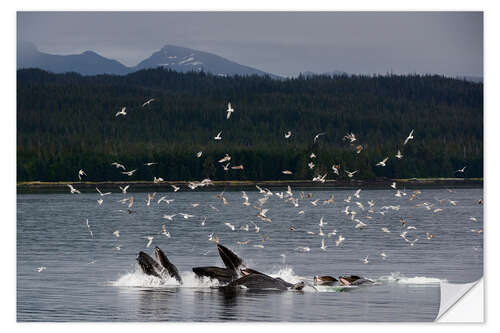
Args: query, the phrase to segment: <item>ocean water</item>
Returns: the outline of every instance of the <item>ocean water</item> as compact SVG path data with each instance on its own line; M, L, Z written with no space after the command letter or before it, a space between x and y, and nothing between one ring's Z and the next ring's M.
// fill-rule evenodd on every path
M319 321L433 321L438 313L440 301L439 282L462 283L475 281L483 275L483 234L470 231L483 229L483 206L476 203L483 195L483 189L423 189L415 199L409 200L414 190L406 190L406 194L396 198L394 190L361 190L359 198L353 197L355 190L304 190L312 198L301 198L299 189L292 189L299 206L273 195L262 205L272 222L266 222L257 217L259 201L264 196L257 191L247 191L251 204L244 207L240 191L224 191L225 205L217 196L218 192L201 192L184 189L178 192L157 193L153 202L147 207L147 193L129 193L125 196L117 190L113 194L102 197L96 193L70 194L18 194L17 199L17 321ZM246 266L294 283L303 280L311 283L314 275L333 275L355 274L373 279L377 284L343 289L320 287L316 290L308 286L303 291L241 290L225 292L216 288L217 282L196 279L190 268L197 266L223 266L214 243L208 240L211 233L219 237L219 242L231 249L244 259ZM151 254L154 246L159 246L180 271L184 282L181 287L173 280L163 281L143 274L134 260L141 249ZM133 214L126 213L127 206L117 200L134 196ZM164 214L188 213L194 216L186 219L177 214L171 221L162 218ZM357 214L352 218L344 213L346 205ZM156 201L163 196L174 200L169 204ZM356 229L357 218L367 225L364 229ZM333 194L335 199L333 204L322 204ZM340 235L346 238L338 247L335 242ZM162 224L170 234L171 239L162 234ZM322 217L326 224L320 233L319 221ZM152 244L147 248L148 236L153 236ZM225 225L226 221L236 227L234 231ZM311 250L303 253L298 247L307 247ZM401 217L408 223L402 229ZM407 241L399 235L405 230ZM322 238L327 248L320 249ZM430 240L425 236L427 232L434 236ZM370 213L368 200L374 204ZM351 203L343 201L351 195ZM112 233L119 229L119 238ZM287 189L272 189L279 193ZM318 199L316 207L310 202ZM248 225L248 231L239 229ZM37 267L46 267L39 273ZM261 228L257 233L254 224ZM382 232L384 226L390 233Z

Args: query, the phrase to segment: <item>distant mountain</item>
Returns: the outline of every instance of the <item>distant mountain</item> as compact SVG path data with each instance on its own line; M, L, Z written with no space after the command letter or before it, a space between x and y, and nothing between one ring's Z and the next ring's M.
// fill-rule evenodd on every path
M251 67L245 66L213 54L192 49L170 45L165 46L137 65L132 67L128 67L115 60L110 59L103 57L92 51L87 51L80 54L72 55L56 55L40 52L33 43L25 42L19 42L17 50L17 68L38 68L55 73L76 72L85 75L108 74L113 74L122 75L143 69L161 67L180 72L201 71L209 72L216 75L228 76L235 75L255 75L276 77L275 75L264 72Z
M134 71L149 68L161 67L171 69L179 72L202 71L209 72L213 74L226 76L227 75L266 75L275 76L257 69L242 65L219 56L209 53L187 48L170 45L163 46L163 48L156 52L133 68Z
M108 74L118 74L120 75L129 73L130 69L117 61L103 57L92 51L86 51L80 54L70 55L56 55L40 52L33 43L22 42L18 44L17 53L17 68L40 68L54 73L75 72L85 75Z

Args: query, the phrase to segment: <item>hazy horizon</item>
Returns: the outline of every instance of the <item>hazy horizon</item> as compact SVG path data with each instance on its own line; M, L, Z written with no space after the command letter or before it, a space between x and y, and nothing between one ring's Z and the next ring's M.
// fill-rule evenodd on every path
M127 66L134 66L167 44L190 48L215 54L235 62L277 75L292 76L302 72L311 71L320 73L338 70L353 74L384 74L389 72L397 74L415 73L422 74L440 74L448 76L483 76L483 12L478 12L17 12L17 42L26 41L34 43L40 51L53 54L77 54L89 50L94 51L104 57L116 60Z

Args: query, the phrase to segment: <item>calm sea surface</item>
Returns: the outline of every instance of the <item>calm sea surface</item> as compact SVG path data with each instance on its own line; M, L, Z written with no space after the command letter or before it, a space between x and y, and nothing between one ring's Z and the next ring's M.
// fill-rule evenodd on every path
M423 189L416 198L410 201L413 190L407 190L406 195L395 197L396 190L362 190L359 198L353 197L355 190L325 190L305 191L313 197L301 199L299 190L294 190L294 197L299 199L299 208L273 194L263 205L273 222L264 222L256 216L258 200L264 196L257 191L247 191L252 206L242 206L241 192L225 192L226 206L216 196L219 192L200 192L183 189L178 192L157 193L150 205L146 205L147 193L115 193L102 197L96 193L72 194L23 194L17 196L17 321L433 321L439 311L441 279L456 283L473 282L483 275L483 234L470 231L483 229L483 206L476 203L483 195L483 189ZM219 237L220 243L230 248L243 258L247 266L291 282L310 281L314 275L330 275L357 274L377 280L377 285L338 290L324 287L317 291L307 286L303 292L252 291L248 290L226 293L214 288L215 282L197 280L190 269L196 266L222 265L214 243L207 240L212 232ZM135 263L136 254L142 250L152 254L153 246L159 246L179 269L185 283L179 287L174 280L163 282L143 274ZM355 218L367 224L365 230L355 229L357 222L343 212L347 206L356 212ZM133 215L126 212L127 206L117 200L134 196ZM411 241L418 239L412 246L400 236L402 230L400 218L406 219L406 238ZM195 216L185 219L178 214L170 221L162 218L164 214L188 213ZM157 200L164 195L174 202L157 204ZM319 220L322 216L327 224L322 228L324 235L320 236ZM333 194L335 198L334 204L322 204ZM172 238L161 234L163 223ZM336 247L339 235L345 236L345 241ZM147 236L153 236L152 245L147 249ZM310 252L300 252L297 247L310 247ZM234 224L235 232L226 226L225 221ZM324 252L320 247L323 238L327 247ZM368 200L375 202L371 213ZM258 234L252 222L261 228ZM248 245L240 245L236 242L248 241ZM352 195L350 204L343 200ZM119 229L119 239L112 234ZM428 241L426 231L434 236ZM391 233L380 231L385 226ZM97 202L101 197L104 201L101 206ZM39 273L37 267L47 267ZM310 202L318 199L316 207ZM356 200L364 206L364 210L359 207ZM248 225L248 231L239 229ZM288 230L292 224L296 231Z

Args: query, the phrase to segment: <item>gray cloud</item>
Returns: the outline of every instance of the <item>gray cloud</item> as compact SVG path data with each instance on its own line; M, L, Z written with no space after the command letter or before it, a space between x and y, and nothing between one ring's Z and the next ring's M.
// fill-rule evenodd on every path
M118 60L127 65L134 65L167 43L214 53L234 61L276 74L289 75L308 70L318 72L341 70L351 73L385 73L389 71L397 73L436 73L448 75L483 75L483 14L479 12L144 12L17 12L18 39L35 43L41 51L57 54L69 54L92 50L104 56Z

